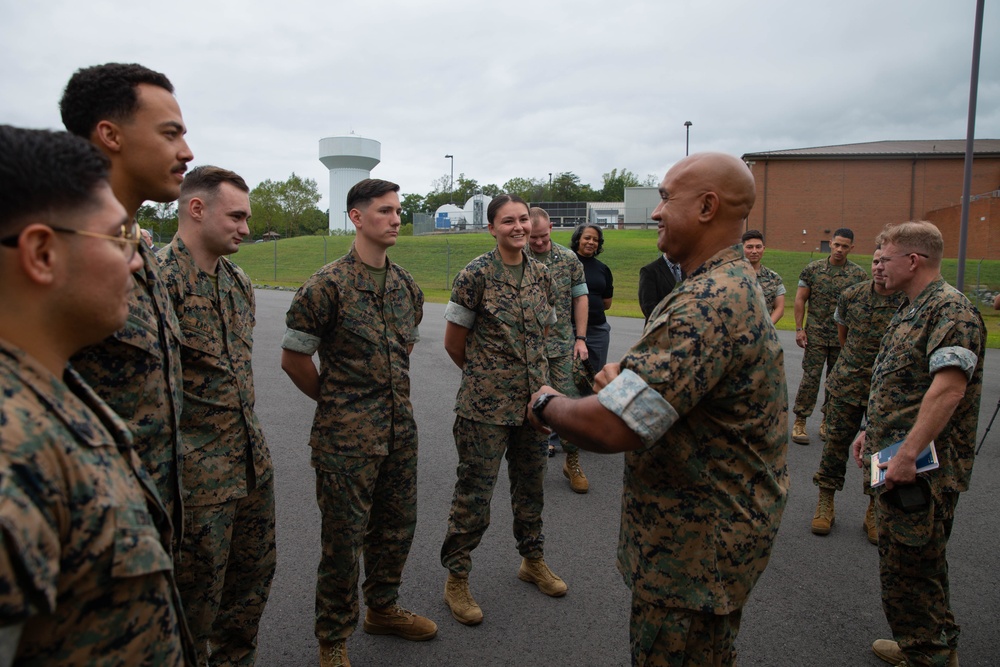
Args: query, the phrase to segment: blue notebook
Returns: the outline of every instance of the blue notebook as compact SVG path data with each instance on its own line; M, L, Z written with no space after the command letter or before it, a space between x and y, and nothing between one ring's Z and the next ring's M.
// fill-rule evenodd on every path
M879 451L871 457L871 473L870 480L872 488L884 484L885 480L886 469L878 467L877 463L888 463L902 445L903 441L899 441ZM916 472L920 473L939 468L940 464L933 440L929 445L920 453L916 460Z

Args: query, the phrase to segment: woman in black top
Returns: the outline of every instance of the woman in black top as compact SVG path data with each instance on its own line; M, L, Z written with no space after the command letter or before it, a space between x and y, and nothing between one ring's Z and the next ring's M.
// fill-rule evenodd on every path
M595 257L603 251L604 238L602 229L597 225L586 223L575 228L571 240L571 248L577 255L583 265L589 293L588 298L589 303L586 340L590 363L595 372L599 372L607 362L607 358L610 339L610 327L604 312L611 307L613 294L613 278L610 269Z

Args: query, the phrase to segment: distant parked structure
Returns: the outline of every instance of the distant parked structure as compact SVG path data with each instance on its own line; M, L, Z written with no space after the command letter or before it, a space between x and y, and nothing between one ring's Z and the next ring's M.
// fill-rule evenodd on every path
M656 223L650 217L660 200L658 186L637 186L625 188L624 197L624 222L626 227L655 227Z
M884 141L743 154L755 177L757 198L748 220L748 227L762 230L770 249L828 252L832 231L843 226L853 229L860 246L869 244L886 223L926 218L938 225L945 239L945 256L954 257L958 254L959 225L964 165L965 140ZM968 258L1000 259L1000 139L975 140L969 223Z
M486 211L493 197L478 193L468 199L463 209L453 204L446 204L439 207L434 213L434 231L468 231L485 230L488 226Z
M329 229L350 229L346 208L346 196L351 187L363 179L370 178L371 170L380 163L380 142L354 135L322 138L319 142L319 159L329 170L330 201L329 214Z

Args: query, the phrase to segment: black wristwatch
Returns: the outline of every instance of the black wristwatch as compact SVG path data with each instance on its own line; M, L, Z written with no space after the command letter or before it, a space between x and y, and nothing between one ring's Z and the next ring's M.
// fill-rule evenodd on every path
M557 394L543 393L534 402L531 407L532 411L535 416L543 425L548 426L548 424L543 416L543 412L549 401L557 396Z

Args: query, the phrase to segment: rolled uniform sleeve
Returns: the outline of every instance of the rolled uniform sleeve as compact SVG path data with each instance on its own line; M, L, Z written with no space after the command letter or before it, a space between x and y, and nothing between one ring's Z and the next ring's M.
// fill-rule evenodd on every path
M289 328L287 328L282 340L281 347L290 351L308 355L314 354L319 348L321 339L319 337Z
M669 402L633 371L627 369L622 372L598 394L598 399L603 406L623 420L626 424L642 441L647 446L652 445L664 435L680 416Z
M453 323L468 329L472 329L476 320L476 312L450 300L446 307L444 315L445 320Z
M963 347L953 346L937 349L930 355L929 364L929 371L932 376L944 368L955 367L963 371L966 376L967 380L971 380L978 363L978 355Z

